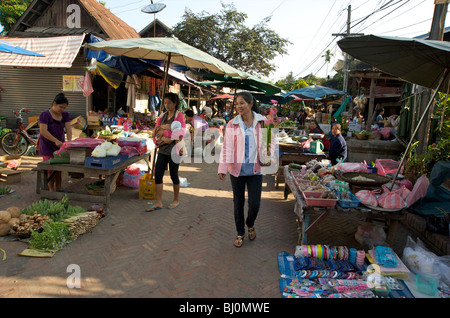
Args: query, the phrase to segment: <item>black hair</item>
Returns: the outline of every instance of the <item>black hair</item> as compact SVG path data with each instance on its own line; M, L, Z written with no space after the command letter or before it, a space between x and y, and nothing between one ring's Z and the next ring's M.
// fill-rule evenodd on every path
M179 110L180 104L179 100L179 96L177 94L170 92L166 94L165 93L164 99L167 98L171 100L175 105L175 110Z
M53 102L57 104L67 104L68 106L69 102L68 99L66 97L63 93L58 93L60 94L56 95Z
M259 113L259 108L256 100L251 93L244 91L243 91L236 94L236 98L239 96L243 97L246 102L250 104L251 103L253 103L252 109L250 109L256 113Z
M193 117L194 116L194 112L190 109L188 109L185 111L185 115L189 117Z
M322 129L321 129L319 124L317 120L313 119L312 120L311 118L310 123L312 122L315 123L316 127L317 130L318 128L319 133L323 133Z

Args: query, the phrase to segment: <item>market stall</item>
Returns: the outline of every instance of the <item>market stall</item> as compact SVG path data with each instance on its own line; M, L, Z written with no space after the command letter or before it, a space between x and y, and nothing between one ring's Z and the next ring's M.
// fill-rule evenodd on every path
M98 139L80 138L73 141L64 143L54 158L49 160L38 163L36 168L37 174L36 191L42 198L57 199L61 199L64 195L68 195L72 199L83 201L101 203L105 203L105 209L108 210L110 202L110 197L116 188L116 182L119 175L129 167L142 160L146 162L148 167L150 167L151 153L154 148L150 142L147 147L147 140L142 138L128 137L118 137L117 143L113 143L104 139ZM77 192L69 193L49 191L49 181L54 178L56 172L76 173L82 175L84 179L88 176L98 176L102 182L101 192L95 192L87 194L84 187L79 187Z
M299 242L307 243L307 233L319 225L329 214L340 213L344 216L349 213L364 213L366 221L370 222L375 219L384 219L389 225L386 241L390 244L394 237L398 222L406 217L405 209L416 201L421 184L416 184L414 190L409 180L400 180L395 183L395 190L389 191L391 179L385 175L390 175L389 171L395 171L397 162L381 160L378 162L379 171L370 165L359 163L341 163L335 166L328 165L328 161L321 161L313 160L304 165L289 164L282 167L285 178L285 185L284 194L285 200L291 192L296 200L294 211L299 220ZM315 218L314 222L310 224L311 218Z
M339 164L332 167L317 161L312 161L303 166L292 164L282 167L286 180L285 199L291 192L295 199L294 211L299 223L299 240L292 253L282 252L277 255L280 275L279 285L282 298L450 298L450 270L448 256L438 256L430 251L417 239L417 243L409 236L402 254L397 254L391 247L398 223L408 212L407 208L416 202L427 193L423 176L408 190L405 179L397 180L392 178L399 162L381 160L376 167L360 163ZM324 244L308 242L307 234L315 228L327 217L334 214L344 218L354 213L363 213L366 217L366 223L359 226L355 236L358 246L342 246L328 242ZM389 226L386 234L383 228L370 224L373 219L384 220ZM390 182L395 182L393 190L389 190Z

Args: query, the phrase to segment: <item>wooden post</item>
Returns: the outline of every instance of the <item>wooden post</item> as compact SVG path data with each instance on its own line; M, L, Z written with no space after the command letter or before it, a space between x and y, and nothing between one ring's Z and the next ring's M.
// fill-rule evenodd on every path
M166 62L164 70L164 79L162 96L161 101L160 111L162 114L164 107L164 98L165 96L168 79L168 74L171 58L171 53L170 54L169 52L168 59Z
M370 93L369 107L366 125L366 130L369 131L371 130L371 126L373 121L373 116L375 100L375 97L376 83L374 78L371 78Z

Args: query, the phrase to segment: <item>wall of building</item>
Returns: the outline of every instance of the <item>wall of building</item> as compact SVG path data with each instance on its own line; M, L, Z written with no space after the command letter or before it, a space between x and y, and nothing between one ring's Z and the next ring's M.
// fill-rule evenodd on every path
M72 68L68 69L8 67L0 67L0 116L7 116L7 127L11 128L15 127L16 121L12 111L24 107L29 109L33 112L23 115L24 123L27 124L29 116L39 116L40 113L50 107L54 98L58 93L63 92L63 75L75 75L84 76L86 63L81 50L81 52L74 61ZM73 119L79 115L86 116L87 99L84 97L82 92L64 92L69 101L69 106L67 109ZM3 121L2 125L6 125Z

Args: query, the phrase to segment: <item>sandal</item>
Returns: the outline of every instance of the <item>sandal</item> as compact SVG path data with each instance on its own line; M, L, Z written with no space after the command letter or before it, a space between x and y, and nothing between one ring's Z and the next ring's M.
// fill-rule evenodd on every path
M239 234L234 242L234 246L239 248L240 247L243 245L244 236L239 236Z
M249 240L252 241L255 239L256 239L256 234L255 229L256 228L252 227L248 229Z

